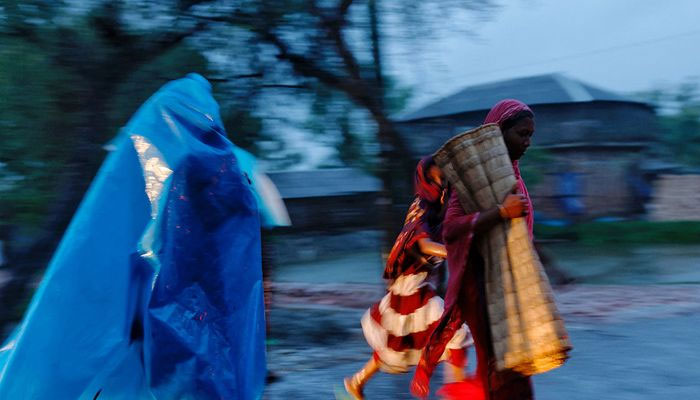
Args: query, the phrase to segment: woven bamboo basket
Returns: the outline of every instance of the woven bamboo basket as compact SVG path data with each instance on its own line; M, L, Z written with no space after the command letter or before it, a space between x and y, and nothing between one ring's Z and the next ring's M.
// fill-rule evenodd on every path
M476 243L477 247L485 262L487 304L494 351L498 370L514 370L525 375L532 375L548 371L563 364L571 347L563 322L557 309L549 282L529 236L524 218L518 218L497 225ZM502 202L517 182L498 124L488 124L455 136L443 145L434 155L434 159L454 188L465 212L470 213L492 209Z

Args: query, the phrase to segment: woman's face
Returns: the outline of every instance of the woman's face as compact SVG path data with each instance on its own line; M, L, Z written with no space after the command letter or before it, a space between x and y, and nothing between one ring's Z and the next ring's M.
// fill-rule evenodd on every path
M429 175L430 179L437 183L440 186L444 185L443 184L443 176L441 171L437 166L433 165L429 168L428 173L428 177Z
M508 150L511 161L519 160L527 150L531 143L531 138L535 130L534 118L527 117L521 119L514 125L505 131L503 133L504 140Z

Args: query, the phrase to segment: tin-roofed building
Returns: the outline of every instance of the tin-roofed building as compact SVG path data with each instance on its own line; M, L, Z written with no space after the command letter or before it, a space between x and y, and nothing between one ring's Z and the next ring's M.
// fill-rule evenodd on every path
M536 132L533 138L533 148L523 159L524 174L531 179L530 190L540 216L555 218L579 216L586 218L614 215L628 215L641 211L646 189L636 170L645 150L656 140L656 116L652 105L558 74L547 74L470 86L418 109L398 116L394 119L415 160L432 153L455 134L479 126L492 106L503 98L516 98L528 104L536 115Z
M324 169L300 171L271 172L269 175L283 198L292 222L292 230L307 230L311 229L332 230L336 229L372 227L376 225L377 208L375 204L378 194L381 190L381 181L377 178L370 175L360 170L349 168L340 169Z
M339 254L373 251L378 252L382 237L379 231L379 209L376 203L382 187L380 180L358 169L345 168L341 169L324 169L301 171L270 172L268 175L274 183L284 201L292 223L291 227L277 229L278 240L274 244L274 258L279 262L307 261Z

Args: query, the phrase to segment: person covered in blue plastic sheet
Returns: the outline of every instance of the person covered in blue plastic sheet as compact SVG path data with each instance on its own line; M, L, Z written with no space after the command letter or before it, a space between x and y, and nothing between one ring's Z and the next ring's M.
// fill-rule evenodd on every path
M232 143L227 140L210 85L202 76L192 74L164 85L136 113L114 142L115 150L108 156L69 226L19 327L0 348L0 399L261 399L265 377L265 327L262 294L260 248L260 218L249 180L241 173Z

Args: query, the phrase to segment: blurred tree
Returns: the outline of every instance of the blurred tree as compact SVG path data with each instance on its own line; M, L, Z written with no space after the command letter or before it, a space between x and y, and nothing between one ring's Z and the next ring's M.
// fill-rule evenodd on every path
M160 24L146 29L136 21L136 13L121 1L70 2L66 1L4 1L0 2L0 87L3 103L0 113L0 160L6 185L0 200L0 240L5 241L7 268L11 269L13 279L0 290L0 328L19 317L28 298L27 289L35 274L45 266L104 155L103 146L149 94L167 80L193 70L204 72L206 64L203 58L183 44L183 40L204 29L205 23L184 17L192 3L180 2L161 14Z
M396 191L393 182L406 179L406 170L412 168L407 149L390 118L393 106L399 101L392 101L385 74L382 37L387 32L419 32L420 37L410 33L412 39L428 41L450 24L446 22L465 12L487 13L496 7L493 0L456 1L452 0L384 0L349 0L273 1L244 0L236 3L236 8L219 10L214 7L198 7L193 9L196 16L203 20L246 29L259 39L261 60L270 55L270 46L275 58L283 63L269 63L260 69L260 77L277 77L291 73L296 77L294 88L306 88L320 94L315 99L307 127L313 131L322 131L331 125L339 138L338 145L341 160L352 163L362 154L359 135L352 108L358 108L374 123L378 147L372 167L383 182L384 188L381 204L386 205L384 222L385 232L393 232L400 216L391 216L391 205L407 194ZM341 94L352 106L332 106L327 100ZM386 247L394 237L387 235Z
M668 88L659 88L649 91L640 93L638 97L657 105L659 112L659 118L662 134L659 139L661 146L653 151L658 155L674 163L679 163L689 166L700 166L700 84L698 78L688 78L676 87Z
M339 161L376 172L384 182L386 206L403 193L396 193L392 182L405 178L407 152L389 116L403 107L411 91L398 85L385 73L384 38L393 35L398 42L427 43L441 33L463 31L463 13L489 14L495 7L495 0L283 0L243 0L228 2L209 0L25 0L0 0L0 89L4 103L0 115L0 211L0 239L7 242L7 264L13 271L13 281L0 292L0 309L13 311L0 314L0 325L18 316L17 299L26 298L26 285L46 263L102 159L104 145L145 98L166 81L191 71L210 72L228 132L234 132L234 141L256 154L272 152L277 167L300 161L301 153L283 153L276 129L303 115L300 125L319 133L318 137L337 147ZM293 106L286 116L277 105L281 101ZM390 232L400 217L383 219ZM411 57L415 61L425 58L419 50Z
M521 173L524 180L530 186L534 187L544 180L544 171L550 170L556 159L549 150L540 148L530 148L524 156L525 162L521 163Z

